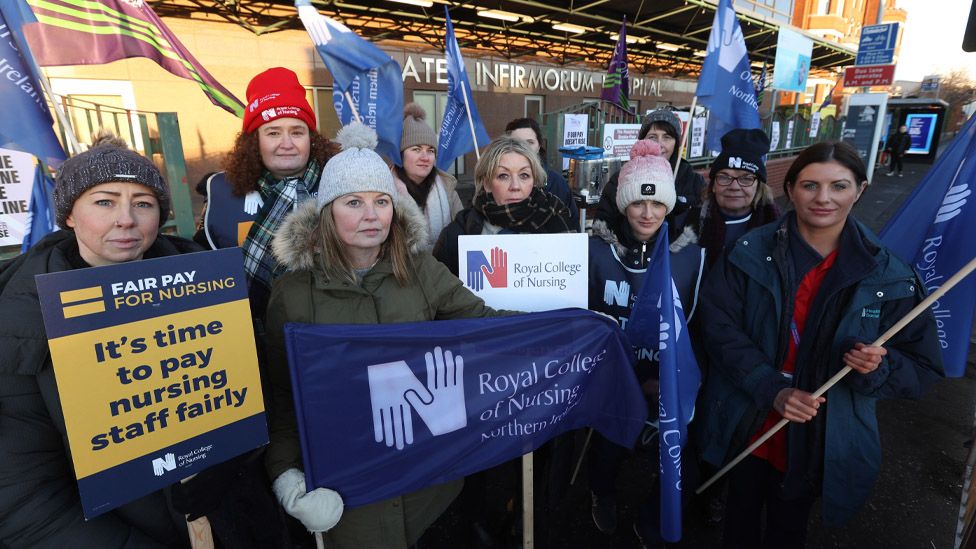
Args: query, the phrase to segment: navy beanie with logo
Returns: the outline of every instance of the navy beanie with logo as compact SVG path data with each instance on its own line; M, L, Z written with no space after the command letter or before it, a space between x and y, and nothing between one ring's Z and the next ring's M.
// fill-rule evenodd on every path
M767 182L767 174L764 160L770 149L770 141L767 135L761 129L734 129L725 134L721 139L722 148L721 152L712 163L709 176L712 180L720 169L738 169L747 171L754 174L763 182Z

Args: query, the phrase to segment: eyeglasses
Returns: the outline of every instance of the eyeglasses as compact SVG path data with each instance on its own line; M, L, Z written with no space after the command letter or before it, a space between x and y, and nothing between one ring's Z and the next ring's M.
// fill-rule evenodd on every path
M715 183L721 186L729 186L735 181L742 187L750 187L756 183L758 179L755 175L744 175L736 177L721 173L716 175L715 179Z

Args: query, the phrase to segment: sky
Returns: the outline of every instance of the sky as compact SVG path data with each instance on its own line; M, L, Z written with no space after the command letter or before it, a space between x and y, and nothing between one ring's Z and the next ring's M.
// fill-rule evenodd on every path
M907 15L895 76L896 80L921 81L926 75L944 73L955 68L967 69L971 78L976 78L976 53L962 51L961 45L972 0L898 0L896 6L905 10Z

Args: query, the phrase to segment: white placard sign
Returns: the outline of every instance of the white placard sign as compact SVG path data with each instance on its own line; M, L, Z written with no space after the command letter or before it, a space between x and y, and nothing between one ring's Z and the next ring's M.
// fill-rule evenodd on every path
M564 114L564 125L563 142L562 146L587 146L588 114ZM563 158L563 170L568 170L569 166L569 158Z
M641 124L604 124L603 143L604 157L622 157L623 160L629 160L630 150L637 140Z
M792 140L795 122L793 119L788 121L787 126L785 141L785 148L788 149L792 147Z
M770 151L774 151L778 148L778 144L780 139L780 125L779 121L773 121L771 127L771 133L770 137L771 145Z
M34 180L36 165L34 158L31 154L13 150L0 148L0 246L22 245L29 216L29 210Z
M812 115L810 127L809 137L813 138L817 137L821 120L821 113L818 111Z
M459 277L464 285L481 298L491 307L532 312L571 307L588 308L588 241L585 233L569 234L527 234L463 235L458 238Z
M705 133L707 126L707 117L703 116L695 117L691 126L690 143L690 157L695 158L703 156L704 151Z

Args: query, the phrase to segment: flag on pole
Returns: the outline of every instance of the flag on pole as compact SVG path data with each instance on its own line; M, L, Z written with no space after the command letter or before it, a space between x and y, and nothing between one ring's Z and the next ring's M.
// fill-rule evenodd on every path
M174 75L196 82L208 97L212 103L239 117L243 116L244 105L209 74L154 12L146 1L106 0L27 0L34 12L37 22L26 26L24 31L37 62L42 66L105 64L122 59L136 57L149 58Z
M976 255L976 203L971 196L976 185L976 116L971 118L880 233L882 243L915 268L930 294ZM976 278L969 276L931 306L937 323L946 376L962 377L965 372L976 300Z
M25 231L24 239L21 246L21 253L24 253L48 234L57 230L54 205L54 183L48 175L43 165L36 166L27 225Z
M835 92L837 84L835 84L830 90L822 103L818 109L817 113L822 110L831 104L833 99L833 93Z
M620 30L618 39L604 79L601 95L601 99L614 104L626 112L631 113L629 102L629 74L627 61L626 40L626 17L624 17Z
M8 78L0 78L0 102L3 106L3 114L0 118L0 148L7 148L30 153L51 167L58 167L67 157L53 129L53 120L38 78L39 71L31 58L30 52L22 40L22 29L24 25L35 21L30 9L20 0L0 3L0 72L8 74Z
M40 72L27 47L23 32L24 25L36 21L29 7L21 0L0 3L0 70L9 74L19 74L19 78L0 79L0 104L4 104L4 114L0 118L0 147L16 150L31 154L41 162L36 166L29 208L29 213L21 247L23 253L49 233L57 229L55 222L53 204L53 192L54 184L44 166L59 167L67 156L54 131L52 118L38 78Z
M449 11L445 5L446 28L445 53L448 75L447 104L439 132L436 164L439 169L446 170L457 157L487 145L490 140L482 122L472 95L470 83L467 76L462 55L456 39Z
M721 136L733 129L752 129L761 128L756 97L746 45L731 0L719 0L710 35L705 58L696 91L698 102L709 109L707 144L710 150L721 151Z
M333 101L340 124L346 125L358 117L362 122L376 131L379 140L377 151L397 164L401 165L399 145L402 131L403 111L403 88L400 66L377 46L362 38L341 23L320 14L311 4L311 0L296 0L295 4L301 20L319 55L332 75L334 84Z
M678 542L681 537L682 512L681 497L682 492L681 453L687 439L687 426L694 416L695 402L701 380L701 374L693 353L680 298L671 277L670 254L668 248L668 229L666 221L659 230L660 237L656 243L625 332L633 346L659 350L659 413L661 509L661 536L667 542Z
M757 105L761 105L763 101L764 95L764 91L766 87L767 73L767 64L764 60L761 73L759 77L758 82L756 86L756 99Z

